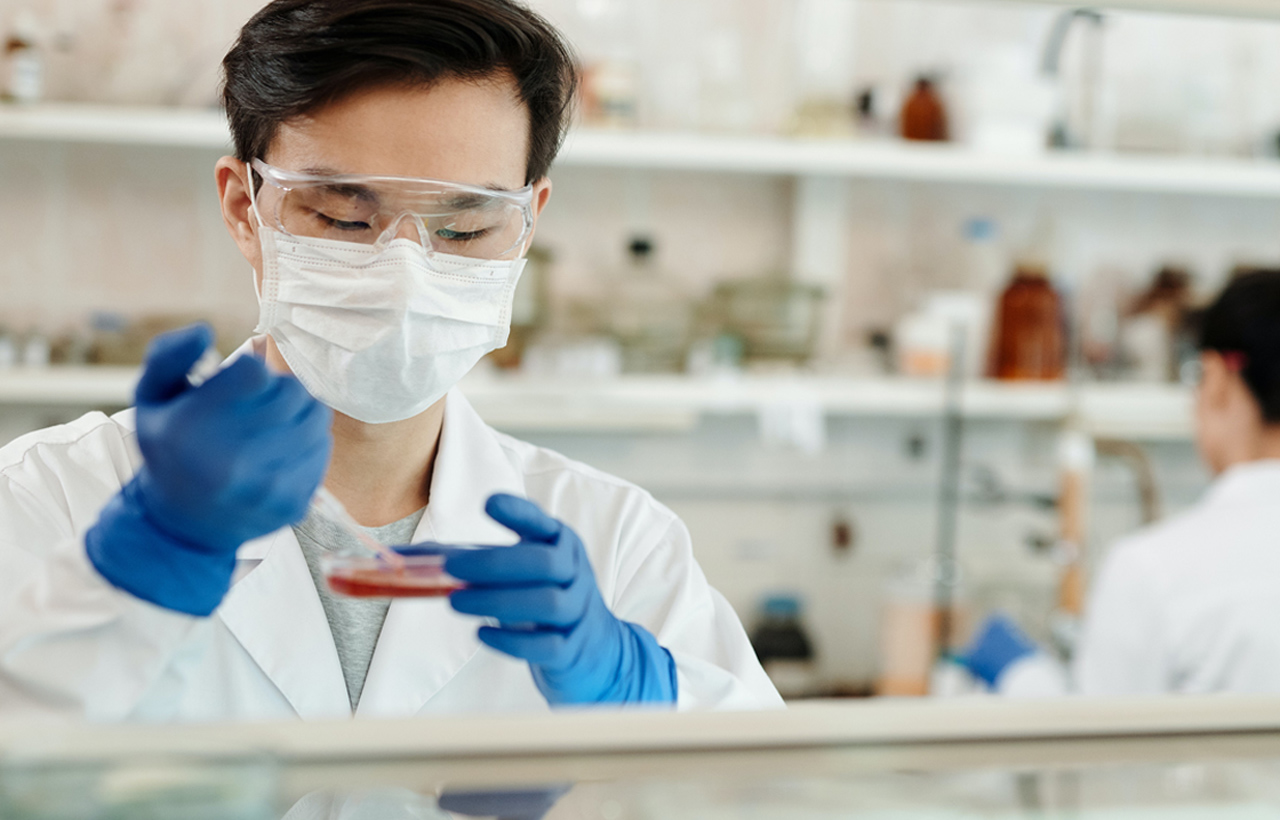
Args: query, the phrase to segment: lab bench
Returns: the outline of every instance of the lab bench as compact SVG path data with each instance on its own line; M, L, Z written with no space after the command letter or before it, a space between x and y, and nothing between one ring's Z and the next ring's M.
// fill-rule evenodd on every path
M1032 816L1091 818L1280 818L1280 699L1213 697L1109 701L1078 699L1011 702L992 699L808 704L782 712L700 713L586 711L536 715L415 718L410 720L191 726L0 726L0 806L13 818L58 818L57 806L93 806L101 816L192 816L246 820L275 820L291 807L346 806L351 813L295 816L414 818L489 816L558 819L645 820L695 818L1008 818Z

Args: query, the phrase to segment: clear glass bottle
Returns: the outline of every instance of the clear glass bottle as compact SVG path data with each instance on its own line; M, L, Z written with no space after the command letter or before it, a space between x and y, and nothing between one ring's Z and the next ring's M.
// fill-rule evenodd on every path
M655 242L644 235L630 239L627 249L628 262L610 284L607 306L609 330L622 346L624 372L652 373L659 372L679 372L684 370L689 346L693 315L691 302L677 281L663 273L657 262Z

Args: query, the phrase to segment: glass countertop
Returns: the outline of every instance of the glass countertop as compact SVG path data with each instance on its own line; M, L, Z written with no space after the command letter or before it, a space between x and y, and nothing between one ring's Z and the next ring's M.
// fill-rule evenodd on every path
M818 704L776 713L700 714L586 712L538 716L416 719L408 721L169 727L58 727L0 726L0 816L8 820L168 820L408 820L412 818L498 817L525 820L772 820L895 820L1015 818L1280 820L1280 700L1215 698L1116 702Z

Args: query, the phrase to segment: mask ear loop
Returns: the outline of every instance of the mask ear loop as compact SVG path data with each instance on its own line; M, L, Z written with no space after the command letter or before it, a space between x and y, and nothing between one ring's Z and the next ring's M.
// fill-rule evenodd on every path
M262 283L259 278L265 278L266 256L267 251L265 245L262 241L262 235L267 229L259 210L256 195L255 172L250 162L245 163L248 180L248 191L251 204L251 209L258 225L258 229L260 233L259 240L263 270L260 274L256 271L254 278L255 293L260 305L262 301Z

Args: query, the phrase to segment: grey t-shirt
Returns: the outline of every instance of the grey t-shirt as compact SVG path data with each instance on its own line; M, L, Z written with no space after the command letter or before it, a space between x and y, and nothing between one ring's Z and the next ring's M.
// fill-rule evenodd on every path
M353 712L358 705L379 636L391 602L384 598L351 598L333 593L325 581L320 568L320 556L329 549L349 547L360 550L358 541L337 525L312 510L305 520L293 527L317 590L329 624L345 680ZM368 533L386 545L402 545L410 543L424 512L424 508L397 522L378 528L365 528Z

